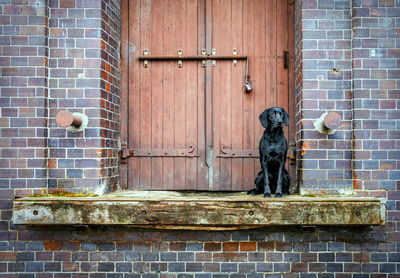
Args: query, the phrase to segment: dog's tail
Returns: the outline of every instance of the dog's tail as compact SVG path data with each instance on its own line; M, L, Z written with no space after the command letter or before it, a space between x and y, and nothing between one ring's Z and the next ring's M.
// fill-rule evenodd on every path
M263 192L262 187L263 189L264 172L261 170L256 177L254 182L256 186L256 188L252 189L247 192L247 194L255 195L258 194L262 194Z

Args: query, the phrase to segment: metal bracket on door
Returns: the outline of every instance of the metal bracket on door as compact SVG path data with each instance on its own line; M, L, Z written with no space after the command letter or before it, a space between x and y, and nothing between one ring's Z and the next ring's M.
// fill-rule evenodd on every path
M178 60L178 68L182 68L183 67L183 63L182 60ZM178 49L178 52L177 52L180 57L181 55L182 57L183 53L182 49Z
M217 157L226 158L258 158L259 156L259 151L258 149L252 150L236 150L228 149L228 147L226 146L222 146L220 150L220 154L217 155Z
M233 66L236 67L238 66L238 60L234 59L233 62ZM234 48L233 51L233 55L236 56L237 54L237 48Z
M212 56L216 56L216 50L214 47L212 50ZM212 60L212 66L215 67L216 65L216 60Z
M143 51L143 55L146 56L148 56L148 49L144 49ZM144 67L147 68L149 63L148 60L144 60Z
M206 57L207 56L206 49L202 49L201 54ZM206 60L202 60L202 66L205 67L206 67Z

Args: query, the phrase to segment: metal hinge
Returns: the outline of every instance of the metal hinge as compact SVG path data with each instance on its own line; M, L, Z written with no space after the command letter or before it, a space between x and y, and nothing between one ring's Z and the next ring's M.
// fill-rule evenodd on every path
M127 143L125 142L123 143L121 143L121 148L119 152L120 162L123 163L127 163L127 158L131 156L131 153L129 149L127 149Z
M289 146L287 153L287 159L289 160L289 164L291 165L295 165L296 159L296 143L290 143Z
M194 146L189 144L188 148L182 149L128 149L126 143L122 143L120 153L120 163L127 163L127 158L130 157L197 157L199 156Z
M289 67L289 51L284 51L284 69L288 69Z

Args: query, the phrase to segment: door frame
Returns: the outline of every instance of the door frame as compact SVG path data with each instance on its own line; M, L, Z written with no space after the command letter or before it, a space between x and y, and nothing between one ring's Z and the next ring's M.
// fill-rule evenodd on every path
M120 61L121 79L120 134L120 154L123 153L123 149L127 147L128 137L129 109L129 99L128 95L129 89L129 36L129 26L134 26L135 24L129 14L129 0L121 0L121 34L120 49L121 57ZM288 111L291 117L289 125L292 131L287 134L289 146L294 150L295 146L295 138L297 131L297 127L295 126L296 110L295 77L295 0L284 0L287 4L287 36L289 56L289 65L287 74L288 86ZM121 157L119 160L119 173L120 189L128 189L128 163L121 163ZM298 181L296 175L296 164L290 166L288 162L287 166L289 172L292 177L296 177L296 181L291 182L291 192L298 192ZM211 48L212 41L211 32L205 32L211 37L206 37L206 48ZM211 98L206 96L206 112L211 109ZM206 86L212 86L211 82L207 82L211 77L211 70L206 72ZM212 28L212 22L206 21L206 30ZM207 5L211 5L212 0L204 0ZM211 92L212 90L206 88L206 92ZM210 12L210 9L206 9L206 13ZM212 15L206 14L207 17Z

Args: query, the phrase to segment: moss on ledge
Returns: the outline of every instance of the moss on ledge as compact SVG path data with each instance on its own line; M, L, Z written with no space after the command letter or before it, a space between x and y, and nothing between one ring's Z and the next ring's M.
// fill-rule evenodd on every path
M34 194L27 196L30 197L40 198L45 197L74 197L72 198L78 197L76 198L83 197L98 197L99 195L89 192L86 193L82 192L74 193L58 190L51 193Z

